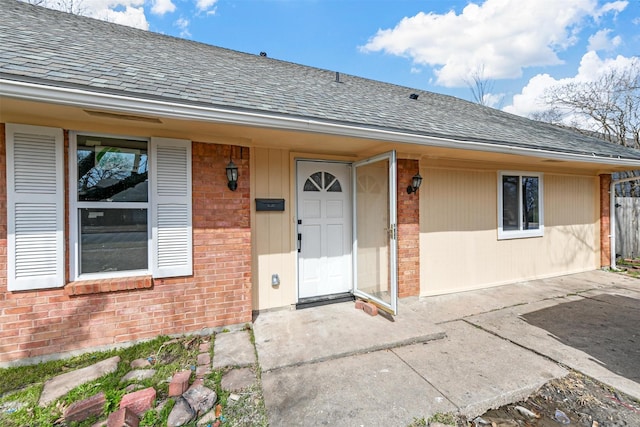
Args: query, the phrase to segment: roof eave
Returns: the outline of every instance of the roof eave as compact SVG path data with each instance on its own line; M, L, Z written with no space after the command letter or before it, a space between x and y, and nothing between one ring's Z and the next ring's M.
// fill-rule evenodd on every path
M107 93L0 78L0 96L23 100L50 103L81 108L100 109L122 113L154 116L168 118L269 128L273 129L320 133L419 145L534 157L573 162L582 162L633 168L640 168L640 160L559 152L493 143L429 136L395 130L368 127L361 125L325 121L309 118L286 116L256 111L241 111L211 106L196 105L165 100L143 98Z

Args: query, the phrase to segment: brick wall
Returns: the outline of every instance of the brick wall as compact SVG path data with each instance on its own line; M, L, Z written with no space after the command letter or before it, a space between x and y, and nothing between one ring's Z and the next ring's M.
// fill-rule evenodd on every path
M397 165L398 173L397 206L398 220L398 285L399 297L418 296L420 291L420 253L419 238L420 234L419 215L419 202L420 192L408 194L406 190L407 186L411 184L412 178L419 170L419 160L399 159Z
M611 256L610 233L610 193L609 193L611 181L612 180L611 175L600 175L600 261L601 267L607 267L611 266Z
M7 292L6 274L0 275L0 363L15 360L125 343L134 340L151 338L160 334L178 334L196 332L202 329L251 322L251 272L249 176L249 149L193 142L193 218L194 276L153 280L136 278L111 281L97 281L74 295L73 284L60 289L19 292ZM6 191L4 126L0 142L0 266L6 272ZM237 191L231 192L227 187L225 167L229 160L230 150L234 161L238 165L240 178Z

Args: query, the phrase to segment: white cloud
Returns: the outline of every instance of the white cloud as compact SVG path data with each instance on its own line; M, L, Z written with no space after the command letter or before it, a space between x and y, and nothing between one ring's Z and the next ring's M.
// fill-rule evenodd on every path
M620 55L615 58L601 59L595 51L589 51L582 58L577 72L575 76L561 79L556 79L546 74L539 74L530 79L526 86L522 89L521 93L514 96L512 104L502 110L522 116L529 117L534 113L542 112L549 109L549 106L545 104L543 100L546 90L557 85L563 85L571 83L582 83L596 80L603 74L611 70L621 70L629 68L633 62L633 58L625 57ZM578 123L585 127L588 127L582 118L568 116L563 119L567 125Z
M536 112L540 112L548 109L543 100L543 95L547 89L556 85L562 84L563 80L556 80L548 74L538 74L529 80L528 84L522 89L521 93L513 96L513 100L511 105L505 107L503 110L518 115L527 117ZM570 79L566 79L567 84Z
M180 35L180 37L187 38L191 37L191 34L189 30L190 21L187 19L182 17L180 18L174 22L174 26L180 29L181 30Z
M136 7L126 6L124 10L105 9L101 11L97 11L94 15L88 15L102 20L128 26L145 30L148 30L149 24L146 18L144 10L142 7Z
M483 105L494 108L500 108L504 100L505 94L503 93L499 93L495 94L491 93L488 93L483 96Z
M141 29L148 30L149 24L146 18L143 6L145 0L80 0L76 1L54 0L45 0L42 6L86 16L98 19Z
M599 9L596 0L487 0L481 4L470 3L458 14L452 11L445 14L419 13L412 17L405 17L392 29L381 29L360 49L365 52L381 52L410 58L415 64L435 67L436 83L446 86L464 86L471 73L483 68L483 77L488 79L519 78L526 67L555 65L563 63L556 54L577 43L576 34L585 18L596 18L610 11L619 11L626 7L626 2L617 1L606 3Z
M604 4L601 8L599 8L595 17L598 18L601 16L610 12L619 13L623 11L628 5L628 1L615 1L609 2Z
M151 8L152 13L159 15L163 15L167 13L174 12L176 8L175 4L170 0L154 0L153 3L152 10Z
M197 9L201 12L206 12L208 15L215 14L216 10L215 7L214 7L218 0L196 0L196 5Z
M622 40L620 36L616 36L612 38L609 38L609 34L611 33L611 29L604 29L597 32L589 38L589 42L588 51L612 51L622 43Z

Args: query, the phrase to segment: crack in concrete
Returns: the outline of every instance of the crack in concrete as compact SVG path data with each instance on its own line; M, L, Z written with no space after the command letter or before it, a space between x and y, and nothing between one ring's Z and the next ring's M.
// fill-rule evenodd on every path
M413 366L406 361L392 349L389 350L400 360L411 370L416 374L430 386L434 389L456 408L457 413L460 414L462 409L456 404L442 391L434 384L425 377L418 372Z

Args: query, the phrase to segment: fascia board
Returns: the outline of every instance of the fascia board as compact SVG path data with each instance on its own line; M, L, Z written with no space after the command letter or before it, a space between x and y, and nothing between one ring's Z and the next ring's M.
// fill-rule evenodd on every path
M256 127L337 135L417 145L505 154L517 155L574 162L581 162L635 168L640 168L640 160L602 157L510 146L502 144L492 144L474 141L449 139L381 129L370 128L356 125L327 122L312 119L293 117L287 117L265 113L235 110L118 95L4 79L0 79L0 96L23 100L43 102L82 108L101 109L131 114L141 114L168 118L240 125Z

